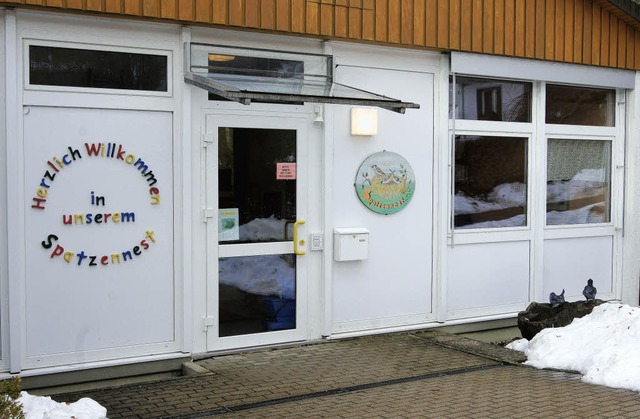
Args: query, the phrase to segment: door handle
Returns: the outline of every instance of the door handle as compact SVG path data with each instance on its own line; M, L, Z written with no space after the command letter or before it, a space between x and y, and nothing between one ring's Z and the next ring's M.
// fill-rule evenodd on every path
M305 224L305 220L299 220L294 223L293 230L293 240L294 254L299 255L305 255L305 251L299 250L297 245L304 246L305 242L303 239L298 242L298 226L302 224Z

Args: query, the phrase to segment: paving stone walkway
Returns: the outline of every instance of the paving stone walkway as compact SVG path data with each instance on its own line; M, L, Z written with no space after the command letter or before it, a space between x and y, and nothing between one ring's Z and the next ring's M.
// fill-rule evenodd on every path
M255 418L273 417L284 418L466 418L597 417L636 418L640 416L640 393L585 384L577 374L533 369L519 364L523 355L497 346L434 331L414 333L391 334L333 341L317 344L278 349L270 349L215 357L197 361L198 366L207 373L201 375L55 396L56 400L74 401L81 397L91 397L107 408L110 419L159 418L186 419L228 417Z

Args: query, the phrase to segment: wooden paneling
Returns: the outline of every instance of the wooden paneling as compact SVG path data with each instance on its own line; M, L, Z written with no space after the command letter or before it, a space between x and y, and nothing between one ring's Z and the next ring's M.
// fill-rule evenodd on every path
M413 44L419 46L424 46L426 41L426 29L425 20L426 4L425 0L414 0L413 27Z
M576 63L582 62L582 57L583 45L584 39L582 35L583 34L584 20L584 12L583 14L584 5L583 1L579 0L574 0L574 21L573 44L573 57L572 61Z
M387 16L388 22L388 42L399 44L401 41L401 0L388 0L388 12Z
M640 70L640 22L605 0L22 0L0 1L0 5L19 7L43 8L51 10L70 10L166 21L184 24L192 23L279 33L291 33L328 39L338 39L405 46L435 50L455 50Z
M87 0L86 5L87 10L92 11L104 11L103 5L103 1L101 0Z
M564 43L563 47L564 51L564 61L569 62L573 60L573 48L574 26L574 18L575 0L565 0L564 9L564 33L558 34L564 39Z
M84 5L82 0L67 0L66 5L67 8L74 9L83 9ZM139 7L139 3L138 5L136 1L136 3L135 5ZM30 4L29 2L25 2L26 4Z
M371 41L375 39L375 15L374 0L363 0L362 21L362 39L364 40Z
M494 40L493 53L503 55L505 48L505 31L496 29L499 28L506 28L505 21L505 0L495 0L494 9L494 19L493 26L496 30L494 30Z
M144 16L155 17L160 17L160 2L157 0L143 0L143 9L142 13Z
M518 56L524 57L526 49L526 31L527 23L525 18L526 14L526 10L524 2L515 0L515 50L513 55Z
M472 29L471 36L471 51L476 52L482 52L483 40L483 0L473 0L472 5L472 14L471 19L469 23Z
M437 39L436 46L440 48L446 48L449 44L450 23L449 20L449 2L440 0L438 2L437 17L438 15L437 24Z
M438 22L438 12L437 14L438 0L426 0L425 24L426 28L426 39L425 46L434 46L437 44ZM467 0L465 1L469 2L472 0Z
M215 24L224 24L228 22L228 8L229 6L227 1L221 0L213 0L212 14L213 12L212 22ZM170 14L170 8L168 7L162 10L163 14L163 17L165 17L165 13ZM169 0L170 4L172 0Z

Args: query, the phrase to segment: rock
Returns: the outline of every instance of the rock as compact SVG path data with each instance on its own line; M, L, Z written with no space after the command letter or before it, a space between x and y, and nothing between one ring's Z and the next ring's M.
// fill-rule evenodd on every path
M593 308L605 302L601 300L590 301L566 302L555 308L550 304L533 302L528 306L526 310L518 313L517 321L522 337L530 340L543 329L551 327L563 327L568 325L576 318L580 318L591 313Z

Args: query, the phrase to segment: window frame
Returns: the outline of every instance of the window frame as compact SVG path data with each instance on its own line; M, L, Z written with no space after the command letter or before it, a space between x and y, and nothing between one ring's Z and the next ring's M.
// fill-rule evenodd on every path
M592 137L565 135L545 135L544 143L545 155L548 156L548 146L550 140L569 141L586 141L609 142L609 159L608 166L609 172L608 183L607 187L609 195L605 200L608 201L609 221L597 223L553 224L548 224L547 215L548 217L548 209L545 208L545 228L553 229L554 228L565 228L575 226L608 225L612 224L613 201L612 197L613 193L612 189L614 172L613 171L613 165L614 143L615 137ZM549 181L548 177L549 159L545 157L545 186L547 186ZM548 187L545 190L545 204L548 205Z
M173 51L162 49L140 48L134 48L103 44L75 42L49 41L30 38L23 40L23 80L25 92L47 92L80 93L99 95L134 96L166 98L173 97ZM128 89L120 89L85 87L43 85L30 83L30 46L61 48L79 49L88 50L120 53L143 54L162 56L166 57L167 73L167 91L155 91Z
M448 222L447 232L452 244L454 241L453 236L460 238L461 243L474 243L522 240L528 240L531 235L532 221L534 216L532 199L535 185L534 172L534 156L535 123L538 111L536 104L537 82L530 80L499 78L461 74L461 77L479 78L501 82L520 82L532 84L531 97L531 122L492 121L488 120L455 119L454 104L448 100L448 125L449 169L448 208L447 212ZM526 203L526 222L525 226L505 227L455 228L455 136L474 136L509 137L525 138L527 142L526 161L527 196ZM451 82L448 76L448 92L451 92ZM455 83L457 74L452 73L453 82Z
M542 141L541 152L544 156L544 197L545 210L541 212L541 220L544 240L563 238L596 237L607 235L615 235L615 231L622 231L623 227L625 200L624 196L625 182L625 132L626 120L624 108L618 105L625 104L625 89L615 89L614 104L614 127L602 126L572 125L558 124L546 124L543 119L541 123L542 130L541 141ZM546 225L546 205L547 151L548 139L587 140L610 141L611 145L610 178L610 208L609 221L602 223L564 224L556 225ZM546 94L546 84L542 84L542 91ZM587 87L602 88L597 86L584 86ZM545 96L540 99L544 101Z
M546 82L533 81L532 97L532 122L511 122L453 119L448 118L449 175L447 211L447 234L450 244L464 244L511 241L529 241L539 234L543 240L556 238L579 237L593 237L615 234L611 232L622 227L624 216L624 154L625 142L624 137L625 115L618 104L624 103L625 89L615 89L615 123L613 127L556 124L545 124L545 115ZM459 135L497 136L527 137L527 224L519 227L461 228L454 228L455 174L455 138ZM547 143L549 138L596 140L611 141L610 184L610 222L600 223L546 225L546 213ZM447 116L453 104L448 103Z

